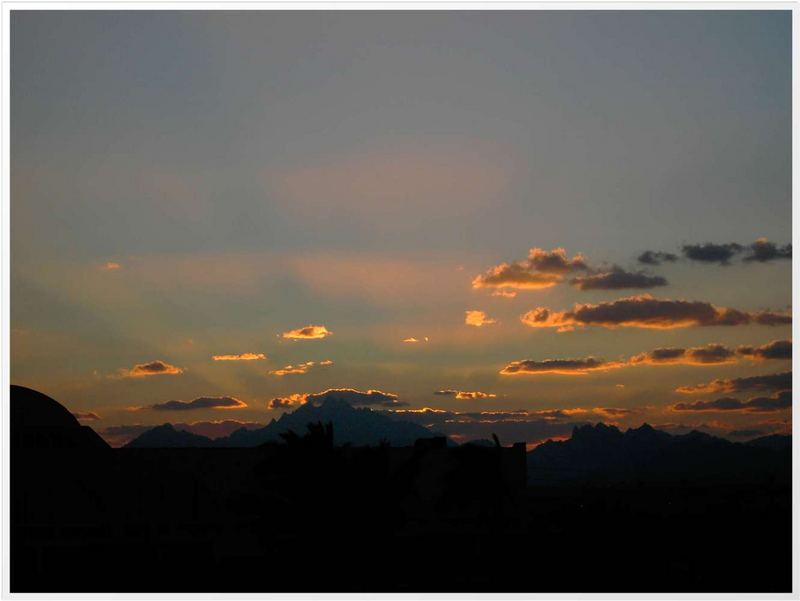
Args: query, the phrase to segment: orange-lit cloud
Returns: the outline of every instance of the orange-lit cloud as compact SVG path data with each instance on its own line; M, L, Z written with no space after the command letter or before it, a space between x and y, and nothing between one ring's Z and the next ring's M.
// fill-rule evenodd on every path
M263 353L254 353L247 352L247 353L237 354L219 355L215 355L211 357L215 361L240 361L263 360L267 358Z
M603 372L624 367L626 362L606 361L592 357L582 359L549 359L541 361L527 360L513 361L502 369L499 373L503 375L538 375L542 374L579 375L584 375L591 372Z
M303 327L282 333L282 337L286 339L321 339L333 334L333 332L329 331L325 326L313 325Z
M325 360L320 362L308 361L308 362L285 366L285 367L275 370L269 372L270 374L278 376L295 375L305 374L312 368L316 366L328 366L333 365L333 360Z
M476 310L465 311L465 324L476 327L480 327L487 325L495 324L497 320L488 317L484 311Z
M791 408L792 400L792 391L785 390L768 397L758 397L743 401L730 397L726 397L708 401L697 401L689 403L682 402L672 406L671 410L678 412L735 412L764 413L781 411Z
M762 391L771 390L788 390L792 388L792 371L772 374L728 379L716 379L706 383L695 385L678 387L675 392L686 394L719 393L731 393L756 390Z
M183 373L183 369L167 363L161 360L154 360L154 361L142 364L138 364L128 370L122 370L123 377L145 377L159 375L177 375Z
M557 274L532 272L528 265L518 262L504 263L491 268L485 273L474 278L472 282L472 288L510 288L528 290L550 288L562 281L563 277Z
M633 414L640 413L639 409L608 407L596 407L591 411L608 419L615 419L628 416Z
M307 394L297 393L287 396L274 398L267 402L268 409L286 409L295 406L301 405L307 403Z
M402 340L402 342L407 343L412 343L427 342L430 340L429 339L426 335L423 339L418 339L414 337L410 337Z
M572 311L553 311L543 306L530 311L521 317L521 321L530 327L545 328L556 328L560 331L567 331L579 326L597 326L609 328L628 327L659 329L668 329L695 326L734 326L754 323L764 325L785 325L791 323L791 315L766 311L756 312L748 312L727 308L718 308L707 302L663 299L657 299L648 294L644 294L596 304L575 304Z
M506 290L501 288L493 291L491 296L507 298L514 298L517 296L517 292L513 290Z
M634 365L640 364L657 365L673 364L694 365L707 365L733 363L737 361L736 351L720 344L709 344L701 347L683 348L669 347L656 349L650 352L639 354L630 358L630 363Z
M585 359L550 359L542 361L527 360L515 361L506 366L500 373L506 375L553 373L565 375L582 375L591 371L606 371L630 366L645 365L659 366L666 365L693 365L698 366L736 363L740 356L766 356L770 358L791 358L791 341L777 341L759 347L739 347L735 350L718 343L713 343L702 346L686 348L674 347L665 347L635 355L626 361L622 360L609 362L590 357ZM624 384L617 384L617 388L624 388Z
M502 443L521 441L529 443L552 438L564 437L568 438L574 427L588 424L600 416L616 421L628 418L638 410L609 407L583 408L579 406L557 409L473 411L465 412L426 408L416 409L392 409L387 412L404 420L413 422L443 433L450 437L464 442L471 439L480 439L487 445L492 434L497 434Z
M100 420L101 418L97 413L91 412L70 412L74 417L80 421L91 421Z
M531 248L527 260L499 264L491 268L486 272L474 278L472 282L473 288L525 289L540 289L552 287L561 282L565 274L576 271L589 270L585 260L580 254L569 259L564 248L556 248L550 251L539 248Z
M268 402L268 409L279 409L308 403L319 404L326 401L338 401L347 403L353 406L402 406L407 403L400 401L397 394L370 389L365 392L350 388L329 389L318 393L298 393L283 397L275 398Z
M462 391L451 389L440 390L434 391L434 395L445 396L452 396L459 400L468 400L481 399L496 398L496 394L477 391Z
M435 414L448 414L452 413L446 410L425 407L421 408L397 409L390 410L386 411L393 414L426 414L430 413Z
M588 414L588 409L581 408L576 408L551 409L541 410L537 410L525 412L526 415L538 417L547 420L559 420L568 419L574 416Z
M117 262L109 261L102 265L101 269L108 271L112 271L121 269L121 264Z
M752 360L792 360L792 340L775 340L760 346L748 346L744 345L737 347L736 352L745 357Z

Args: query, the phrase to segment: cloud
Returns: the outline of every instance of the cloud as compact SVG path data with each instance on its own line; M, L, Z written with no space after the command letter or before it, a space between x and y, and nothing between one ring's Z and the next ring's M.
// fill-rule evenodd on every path
M779 259L787 259L791 260L792 256L792 245L788 244L782 247L779 247L765 238L759 238L748 247L749 254L744 257L742 261L751 262L756 261L761 263Z
M286 409L295 406L306 404L308 395L300 393L298 394L294 394L284 397L277 397L270 400L267 404L268 409Z
M122 370L123 377L143 377L159 375L177 375L183 373L183 369L169 364L161 360L155 360L149 363L139 364L128 370Z
M333 334L333 332L327 330L326 326L311 325L288 331L283 333L281 337L288 339L321 339Z
M608 407L595 407L592 411L597 414L602 416L608 419L612 419L629 416L630 415L640 413L639 409Z
M547 420L556 420L569 419L576 415L588 414L589 410L582 408L566 408L564 409L559 409L537 410L527 412L529 415L543 418Z
M592 357L581 359L549 359L542 361L528 360L514 361L503 368L499 373L503 375L528 375L549 374L572 375L584 375L591 372L601 372L624 367L625 362L610 362Z
M101 418L97 413L91 412L71 412L72 416L81 421L91 421L100 420Z
M424 408L420 409L396 409L384 411L386 414L405 421L410 421L419 424L463 442L476 439L490 439L493 434L497 434L503 444L517 442L536 443L553 438L569 437L574 426L587 424L579 418L587 414L588 410L580 408L548 409L535 411L519 410L508 410L469 412L446 411L438 409Z
M727 434L732 437L748 439L757 437L765 435L767 431L759 429L739 429L737 430L730 430Z
M407 421L411 421L447 435L462 442L473 439L489 439L493 433L497 434L503 443L522 441L529 443L537 443L552 438L569 437L573 427L590 423L585 419L592 414L599 415L604 419L618 421L640 413L650 407L632 408L602 407L586 408L577 407L533 410L500 410L461 412L423 407L425 408L394 409L386 410L385 414Z
M671 253L647 250L640 254L637 259L640 263L648 265L659 265L664 262L673 262L677 261L678 257Z
M629 366L646 365L658 366L665 365L715 365L737 363L739 355L755 357L766 355L770 358L791 359L791 341L776 341L759 347L740 346L735 350L714 342L703 346L685 348L681 347L664 347L632 356L628 360L606 361L592 357L581 359L550 359L542 361L528 360L514 361L502 369L500 373L504 375L540 374L582 375L594 371L608 371ZM624 384L617 384L617 388L624 388ZM450 391L440 391L445 394Z
M715 393L731 393L755 390L763 391L776 390L788 390L792 388L792 371L772 374L728 379L715 379L710 382L692 386L684 386L677 388L676 392L686 394Z
M497 289L492 292L491 296L497 297L510 298L514 298L517 296L517 292L513 290Z
M521 321L530 327L556 328L560 331L568 331L578 326L599 326L608 328L627 327L666 329L694 326L733 326L754 323L765 325L779 325L791 323L791 315L764 311L751 313L734 309L716 307L708 302L662 299L657 299L648 294L644 294L596 304L575 304L572 311L553 311L545 307L538 307L521 316Z
M338 389L330 389L317 393L299 393L273 399L268 402L268 409L283 409L307 403L318 404L328 400L336 400L345 402L353 406L403 406L407 404L399 400L396 394L370 389L364 392L349 388L340 388Z
M496 394L477 391L462 391L451 389L440 390L434 391L434 395L445 396L452 396L459 400L468 400L481 399L496 398Z
M518 262L504 263L491 268L485 273L474 278L472 282L472 288L491 288L540 289L552 287L562 281L562 276L551 273L540 273L532 272L529 265Z
M398 400L398 395L391 393L370 389L364 392L348 388L342 388L338 389L329 389L319 393L307 395L307 402L316 403L331 399L344 401L355 406L370 406L374 405L387 406L398 406L407 404Z
M472 282L473 288L543 289L554 286L562 281L565 274L576 271L585 271L589 269L582 255L578 254L569 259L564 248L556 248L550 251L539 248L531 248L527 260L504 263L491 268L485 273L474 278Z
M101 269L107 271L113 271L118 270L122 267L120 263L111 261L109 261L102 265L101 264Z
M221 396L219 397L199 397L190 401L172 400L151 405L143 408L158 411L181 411L207 409L217 409L221 410L246 408L247 404L243 401L233 397Z
M249 352L245 353L239 354L219 355L215 355L211 357L215 361L240 361L263 360L267 358L263 353L252 353Z
M718 263L721 265L725 265L729 264L730 259L744 250L744 247L736 243L719 244L711 243L704 243L702 244L684 245L682 248L683 255L690 260L694 261L710 263Z
M454 417L463 418L477 420L493 420L516 419L527 417L531 415L532 413L526 410L492 410L490 411L456 412L452 412Z
M155 425L133 424L128 424L124 425L111 425L96 431L111 447L121 447L144 432L152 429Z
M321 366L321 367L333 365L333 361L329 360L323 360L325 361L318 362L310 361L293 365L288 365L282 368L268 372L271 374L277 376L294 375L305 374L312 368L316 366Z
M415 408L397 409L385 410L385 413L395 415L412 414L432 414L455 415L455 413L447 410L431 408L427 407Z
M741 355L750 359L757 360L792 360L792 340L775 340L760 346L752 346L742 345L737 347L736 352Z
M792 244L779 246L765 238L760 238L748 245L743 245L736 243L715 244L711 243L684 245L681 251L689 260L710 263L717 263L721 265L728 265L735 256L745 253L742 258L742 262L767 262L782 259L792 260ZM644 263L653 264L658 264L658 257L644 253L640 257L640 262L645 257ZM651 263L650 259L656 261Z
M651 276L642 271L634 272L629 272L620 267L615 265L609 271L573 278L569 283L580 290L606 290L629 289L643 289L666 286L668 282L665 278L658 276Z
M200 421L188 423L173 423L174 429L183 430L213 439L227 436L241 428L250 429L262 428L266 424L252 421L228 420L212 420L208 421Z
M430 340L429 339L426 335L425 337L421 339L421 340L414 337L410 337L402 340L402 342L407 343L412 343L427 342Z
M751 314L754 322L760 325L774 326L779 325L787 325L792 323L791 318L791 314L779 313L768 311L762 311Z
M497 323L495 319L488 318L484 311L476 310L465 311L465 324L476 327L480 327Z
M730 411L737 412L762 413L775 412L791 408L792 400L792 391L784 390L768 397L762 396L743 401L730 397L726 397L710 401L697 401L689 403L677 403L670 408L674 411L679 412L726 412Z
M720 344L709 344L704 346L687 348L677 348L673 347L659 348L647 353L642 353L631 358L630 363L635 365L640 364L657 365L672 364L695 365L706 365L730 363L736 362L736 352Z
M529 256L528 260L531 267L537 271L544 273L549 273L564 274L576 271L588 270L588 266L584 258L581 254L576 255L571 259L568 258L564 248L556 248L550 251L546 251L540 248L532 248L529 252Z

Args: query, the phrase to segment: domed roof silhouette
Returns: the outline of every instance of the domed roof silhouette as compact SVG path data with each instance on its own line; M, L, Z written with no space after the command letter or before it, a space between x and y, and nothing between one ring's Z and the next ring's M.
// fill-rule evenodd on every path
M44 394L26 387L11 384L11 415L12 425L26 427L46 427L73 428L80 425L76 418L61 404Z
M12 448L100 448L109 446L90 427L81 425L75 417L62 405L45 394L23 386L11 385L10 403L11 413L11 426Z

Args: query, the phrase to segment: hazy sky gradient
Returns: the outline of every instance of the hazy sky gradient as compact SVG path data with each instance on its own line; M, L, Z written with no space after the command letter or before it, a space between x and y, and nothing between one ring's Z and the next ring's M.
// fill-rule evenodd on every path
M11 12L12 381L48 392L71 409L99 413L100 425L217 419L266 421L278 413L265 407L269 398L336 387L389 390L411 405L463 410L598 407L641 408L625 422L747 424L788 415L670 414L667 406L688 399L673 392L676 386L791 369L790 362L747 362L714 366L634 367L582 376L500 376L499 370L512 361L594 357L618 359L666 346L761 344L791 337L790 326L697 327L670 330L582 328L568 333L527 328L518 318L539 305L559 310L648 292L659 298L697 300L748 311L786 311L791 301L791 262L704 264L681 261L650 268L670 285L649 290L581 291L565 284L504 299L470 285L474 277L503 262L524 259L532 246L583 254L593 267L611 263L637 270L636 257L646 249L679 253L683 243L750 243L762 236L782 245L791 241L791 15L790 11L516 12ZM207 396L232 396L248 402L247 410L130 413L125 408ZM158 359L182 369L180 374L124 379L119 372ZM320 340L287 340L279 334L311 324L325 325L334 335ZM335 364L281 377L267 373L290 364L326 360ZM441 389L492 392L497 398L462 401L432 392ZM466 310L482 310L499 322L478 328L463 324ZM213 354L265 353L266 361L212 361Z

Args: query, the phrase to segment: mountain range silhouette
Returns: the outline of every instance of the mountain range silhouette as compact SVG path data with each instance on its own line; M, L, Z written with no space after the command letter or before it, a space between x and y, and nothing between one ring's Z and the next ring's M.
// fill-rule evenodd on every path
M385 443L395 446L412 446L417 439L430 437L438 435L423 426L408 422L394 419L366 408L357 408L340 399L326 398L318 404L309 403L302 405L292 412L285 413L262 428L253 429L241 428L225 437L212 439L177 429L168 424L146 431L125 446L131 448L227 447L254 447L271 442L282 442L281 434L289 431L304 432L308 424L320 422L333 424L334 445L373 446Z
M565 441L547 441L528 453L529 478L535 481L548 480L574 481L579 480L611 481L627 480L652 481L683 480L718 480L739 481L786 477L791 471L791 436L774 435L755 439L747 443L736 443L695 430L683 435L673 435L646 424L623 431L613 426L599 424L574 427L571 438Z
M686 434L674 435L646 424L623 431L614 426L598 423L574 427L570 440L561 441L550 440L529 451L527 462L529 479L534 482L569 483L584 481L641 481L646 482L719 480L732 481L744 479L754 481L782 477L790 471L791 435L774 435L758 438L745 443L737 443L695 430ZM225 437L213 439L178 429L169 424L154 427L128 443L126 448L244 448L282 442L285 432L303 433L309 424L330 423L333 428L334 445L375 446L386 444L397 447L413 446L417 439L438 436L435 432L420 425L395 419L366 408L357 408L340 399L328 398L317 404L307 403L258 429L242 428ZM491 447L496 443L485 439L464 443L468 445ZM448 445L456 446L449 438Z

